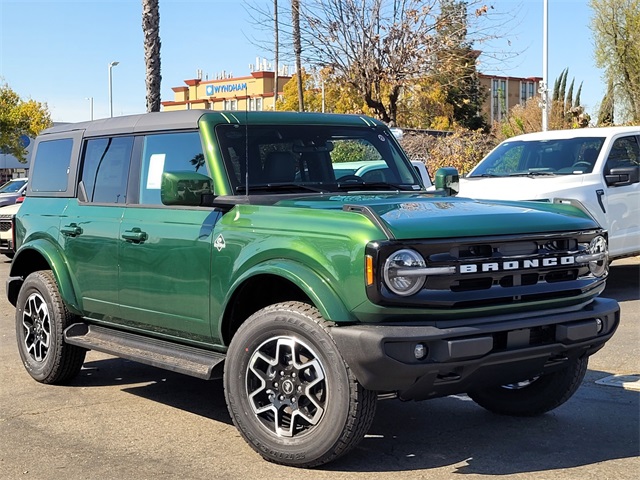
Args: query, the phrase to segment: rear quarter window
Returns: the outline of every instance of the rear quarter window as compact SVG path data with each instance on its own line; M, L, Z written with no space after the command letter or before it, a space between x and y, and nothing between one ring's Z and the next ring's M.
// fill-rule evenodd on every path
M48 141L44 141L39 143L31 174L31 189L35 192L62 192L67 189L70 166L71 156L73 148L73 139L68 138Z

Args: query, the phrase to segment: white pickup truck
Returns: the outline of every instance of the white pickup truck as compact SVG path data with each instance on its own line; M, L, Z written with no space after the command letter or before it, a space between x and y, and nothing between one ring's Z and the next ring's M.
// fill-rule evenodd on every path
M579 203L608 231L610 259L640 255L640 126L547 131L517 136L504 141L491 152L464 178L460 179L460 196L482 199L529 200Z

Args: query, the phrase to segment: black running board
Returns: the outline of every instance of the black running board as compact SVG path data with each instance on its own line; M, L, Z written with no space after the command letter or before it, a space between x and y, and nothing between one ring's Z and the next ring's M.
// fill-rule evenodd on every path
M225 354L183 345L99 326L82 323L77 323L70 326L64 331L64 335L66 343L109 354L126 359L207 380L222 378L222 364L226 356Z

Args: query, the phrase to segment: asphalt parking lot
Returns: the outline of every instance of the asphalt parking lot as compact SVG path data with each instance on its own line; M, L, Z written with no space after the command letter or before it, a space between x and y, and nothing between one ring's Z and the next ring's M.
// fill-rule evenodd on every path
M481 479L494 475L510 479L640 479L640 389L632 381L640 372L640 258L613 263L605 296L616 298L622 306L622 324L613 339L591 359L584 383L571 400L554 411L536 418L511 418L489 414L463 395L422 402L381 401L371 430L355 451L340 460L316 470L300 470L266 463L246 445L233 426L225 406L221 381L208 382L89 351L83 371L69 387L39 385L24 371L15 346L14 308L5 300L4 283L10 267L6 257L0 256L0 363L0 479L107 479L301 479L448 479L452 478Z

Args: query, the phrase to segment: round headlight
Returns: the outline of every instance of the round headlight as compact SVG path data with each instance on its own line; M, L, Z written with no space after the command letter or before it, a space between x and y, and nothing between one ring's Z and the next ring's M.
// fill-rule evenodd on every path
M384 279L387 286L392 292L398 295L405 296L412 295L420 290L424 284L426 276L422 270L426 267L426 263L422 256L416 251L407 249L403 249L395 252L386 260L384 267Z
M608 272L608 256L607 243L604 237L600 236L597 236L591 240L588 249L590 254L600 258L589 262L589 269L594 276L599 277L606 275Z

